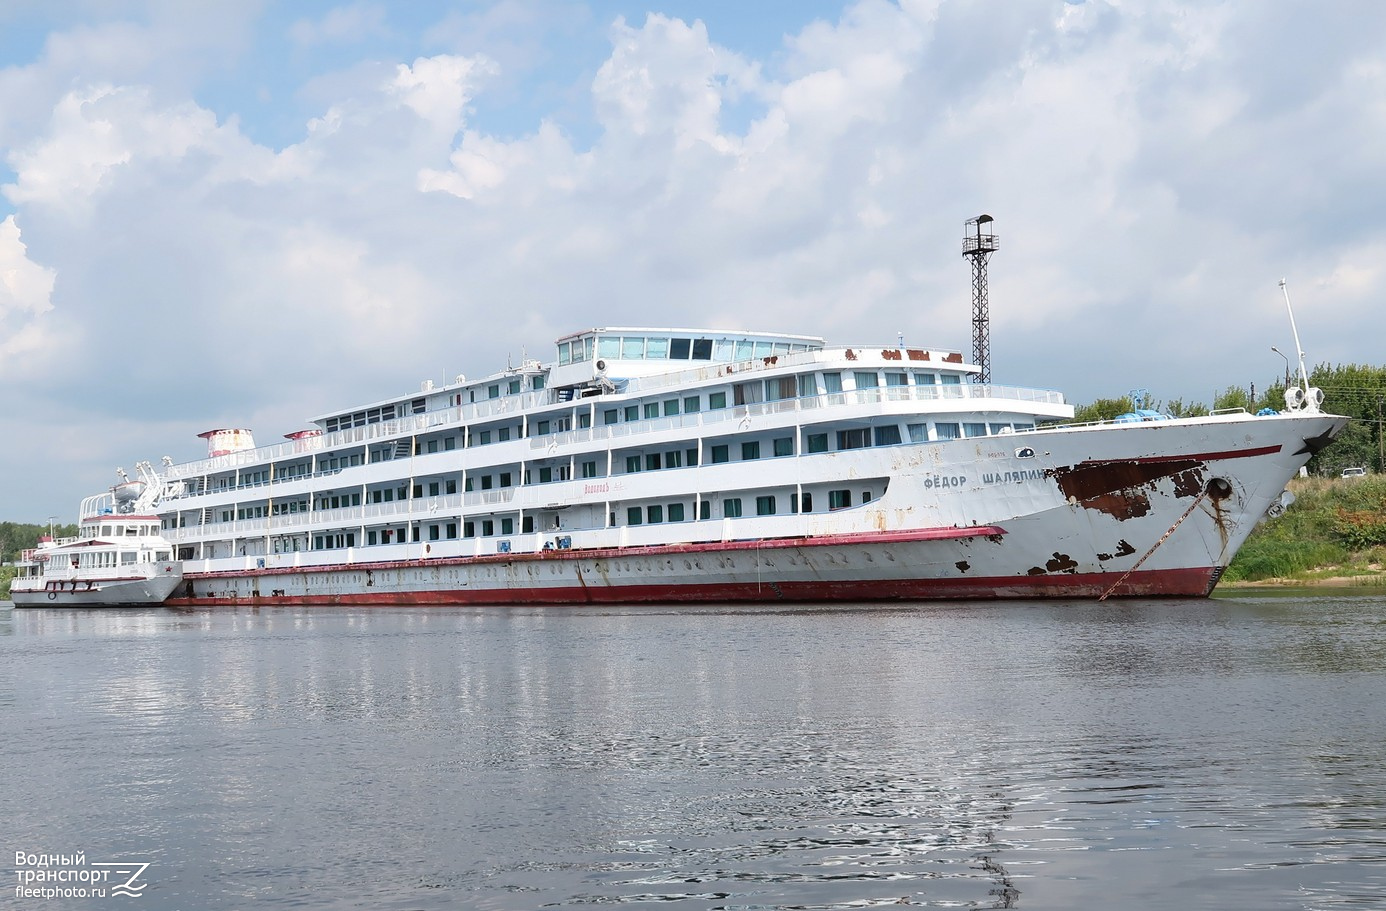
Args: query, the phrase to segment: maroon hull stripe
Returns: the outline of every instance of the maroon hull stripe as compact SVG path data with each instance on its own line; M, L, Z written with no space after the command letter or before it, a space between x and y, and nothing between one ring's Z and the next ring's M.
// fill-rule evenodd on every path
M644 603L792 602L997 599L1002 598L1098 598L1110 587L1114 573L1093 573L971 579L872 580L829 582L699 583L664 583L585 587L579 586L546 588L524 587L470 590L391 592L359 592L337 595L171 598L165 603L177 606L282 605L409 606L474 605L564 605ZM1113 594L1130 597L1204 597L1210 592L1218 576L1214 567L1134 572Z

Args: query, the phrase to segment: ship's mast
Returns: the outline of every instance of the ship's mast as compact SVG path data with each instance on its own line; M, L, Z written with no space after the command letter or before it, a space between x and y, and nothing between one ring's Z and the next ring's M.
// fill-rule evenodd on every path
M981 369L973 378L975 383L986 384L991 381L990 362L987 264L989 256L999 247L999 240L991 229L993 218L986 213L968 220L965 224L966 231L962 246L962 255L972 260L973 282L972 307L973 347L973 361Z

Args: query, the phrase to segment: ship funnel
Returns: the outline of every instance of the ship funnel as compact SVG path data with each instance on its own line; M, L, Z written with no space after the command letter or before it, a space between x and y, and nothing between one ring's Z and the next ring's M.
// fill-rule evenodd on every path
M255 445L251 431L247 429L218 429L206 431L197 436L208 441L208 457L215 457L241 451L254 449Z

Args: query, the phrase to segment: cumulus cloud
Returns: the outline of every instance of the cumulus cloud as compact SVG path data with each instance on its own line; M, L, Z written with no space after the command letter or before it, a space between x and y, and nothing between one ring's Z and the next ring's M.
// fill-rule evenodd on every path
M41 315L52 309L51 298L55 277L54 271L31 261L13 215L0 222L0 376L22 377L27 355L39 351L49 340L40 319Z
M987 6L949 0L847 1L835 21L786 21L774 53L732 52L721 39L740 23L652 13L639 23L610 15L583 32L586 15L559 0L506 0L419 26L388 5L351 3L311 20L247 12L214 28L159 4L142 21L59 24L35 61L0 70L0 148L13 175L2 191L14 214L0 226L0 300L6 375L45 376L44 384L21 388L68 422L139 421L151 394L161 401L153 449L189 456L202 423L258 424L265 440L321 410L384 397L425 379L485 372L574 328L603 324L756 325L857 343L895 338L969 350L969 268L958 252L964 219L989 211L1004 242L991 267L993 373L1002 381L1060 386L1082 401L1145 385L1164 398L1204 399L1230 383L1280 375L1270 344L1285 344L1276 279L1290 276L1312 358L1365 360L1359 339L1381 334L1386 224L1377 174L1386 144L1386 68L1379 61L1386 11L1110 1L1014 3L1003 17ZM219 59L260 72L264 43L289 37L299 54L276 92L313 108L277 146L257 139L251 111L203 86ZM108 379L96 353L125 352L123 380L146 394L97 406L76 392ZM522 120L509 107L517 95L550 102Z

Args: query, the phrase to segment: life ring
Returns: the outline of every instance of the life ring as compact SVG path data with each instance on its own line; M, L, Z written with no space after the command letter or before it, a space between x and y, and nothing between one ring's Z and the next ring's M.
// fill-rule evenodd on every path
M51 600L56 600L58 595L57 591L50 589L48 592L48 598L51 602Z

